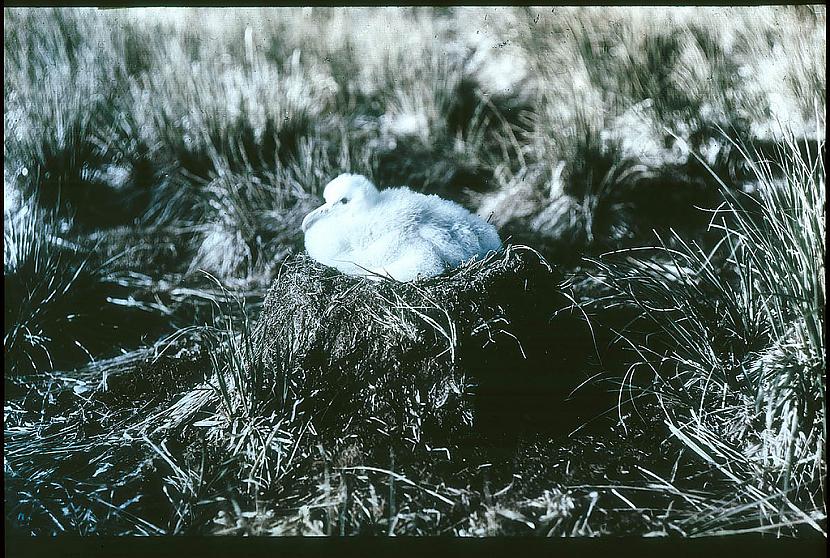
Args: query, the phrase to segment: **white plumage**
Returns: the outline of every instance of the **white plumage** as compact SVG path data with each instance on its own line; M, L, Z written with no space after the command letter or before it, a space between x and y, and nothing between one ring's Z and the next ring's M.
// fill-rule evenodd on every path
M457 204L434 195L424 195L404 187L379 190L363 175L342 174L326 185L324 193L325 204L307 215L302 224L307 252L316 261L350 275L387 276L400 281L409 281L421 277L435 276L476 256L480 257L501 248L501 242L494 227Z

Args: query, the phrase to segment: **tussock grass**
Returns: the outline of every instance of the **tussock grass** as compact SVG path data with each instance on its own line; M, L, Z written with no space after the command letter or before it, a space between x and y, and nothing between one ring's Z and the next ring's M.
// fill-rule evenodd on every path
M54 212L43 211L31 197L17 212L6 215L4 231L4 298L5 312L4 349L6 353L6 378L80 365L113 348L136 342L144 334L158 328L163 319L152 313L143 312L138 305L118 306L124 301L125 291L113 270L112 262L124 254L105 259L95 252L95 245L67 234L72 225Z
M16 214L4 231L4 275L6 282L4 289L5 323L4 336L4 351L7 355L6 375L22 366L29 371L35 371L51 364L50 345L53 340L48 332L64 324L69 313L73 312L71 305L67 308L65 301L89 263L83 255L72 249L53 245L61 240L55 236L60 230L60 224L54 216L47 215L28 207L28 211ZM50 316L45 313L57 308L64 305L64 312ZM27 277L32 282L27 284Z
M626 252L599 260L600 271L617 296L640 309L646 322L657 327L659 341L642 342L621 332L642 360L638 369L655 375L647 385L663 406L670 433L728 480L722 500L703 507L682 523L684 531L703 535L738 530L786 532L803 524L825 533L826 509L822 499L826 462L824 318L826 303L824 287L826 178L821 143L816 157L803 158L795 136L790 133L776 160L760 159L738 145L758 180L754 195L729 192L723 208L714 214L712 225L724 234L720 246L708 252L693 244L682 243L681 249L655 248L648 259L643 253ZM780 179L773 166L784 171Z

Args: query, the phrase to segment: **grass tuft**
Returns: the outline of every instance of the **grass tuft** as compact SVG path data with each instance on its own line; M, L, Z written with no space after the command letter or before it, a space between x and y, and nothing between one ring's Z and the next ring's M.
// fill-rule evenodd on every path
M725 502L706 507L683 524L684 532L712 535L723 530L747 529L786 532L805 524L825 534L826 509L821 499L826 463L824 456L825 432L824 271L826 190L822 145L816 158L803 158L792 133L775 160L759 159L740 147L757 179L754 194L737 193L724 187L725 205L713 215L712 226L722 233L721 244L709 252L694 244L681 243L679 250L662 247L647 251L628 251L606 256L597 262L602 278L622 300L643 312L640 326L619 333L642 360L636 368L654 377L638 384L655 394L664 410L671 434L727 479ZM647 331L656 328L648 337L637 337L635 331Z

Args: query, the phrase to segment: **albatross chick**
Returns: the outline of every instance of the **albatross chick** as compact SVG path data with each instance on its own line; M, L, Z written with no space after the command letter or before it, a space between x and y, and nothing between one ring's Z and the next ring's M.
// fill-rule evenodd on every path
M323 196L326 204L309 213L302 222L306 250L313 259L347 274L374 277L384 276L400 281L408 281L437 275L475 257L483 258L487 253L501 249L501 242L494 227L457 204L434 195L425 195L403 187L380 190L363 175L342 174L326 185Z

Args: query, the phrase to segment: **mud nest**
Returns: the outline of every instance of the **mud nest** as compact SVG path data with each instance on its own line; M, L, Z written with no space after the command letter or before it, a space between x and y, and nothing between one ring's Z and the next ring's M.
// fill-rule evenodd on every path
M409 283L345 276L302 255L289 258L271 286L253 334L254 364L269 378L284 407L310 412L316 430L333 433L341 439L351 433L361 436L378 435L411 444L438 444L455 433L466 432L479 421L487 401L500 400L512 386L531 386L533 378L557 373L545 365L553 348L548 333L552 314L565 303L559 289L562 276L535 251L523 246L510 246L479 261L470 262L442 276Z

